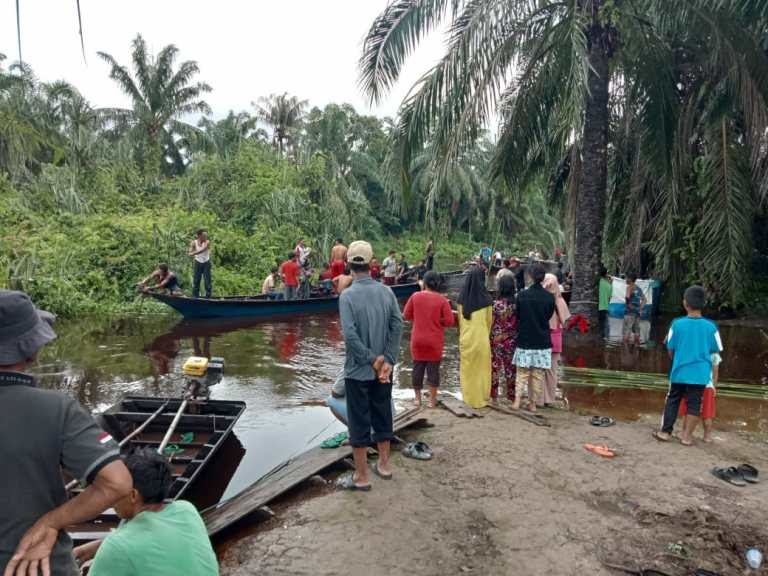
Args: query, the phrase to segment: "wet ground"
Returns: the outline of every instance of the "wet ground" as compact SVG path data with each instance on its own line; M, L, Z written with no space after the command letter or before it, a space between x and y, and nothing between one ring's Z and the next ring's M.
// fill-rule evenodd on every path
M212 398L246 401L248 407L235 430L246 452L223 497L228 498L289 457L299 453L342 429L325 407L304 404L326 396L343 358L343 341L337 314L325 314L274 321L207 321L185 322L167 315L60 322L56 328L60 338L43 353L37 370L45 386L67 390L93 411L103 411L125 394L173 396L181 392L181 365L191 355L220 356L225 358L225 378L213 389ZM641 347L622 346L619 321L613 321L610 341L569 335L563 360L567 365L644 372L666 372L669 362L662 344L667 322L644 323ZM758 386L768 384L768 335L762 328L731 326L721 328L725 351L721 379L746 381ZM571 406L580 411L593 411L629 420L660 413L663 402L663 391L572 388L566 390ZM727 398L718 400L718 423L720 427L768 432L768 402ZM458 356L456 331L447 333L443 377L445 390L458 393ZM409 388L410 377L409 330L407 326L402 345L402 367L397 375L396 397L405 402L413 396Z

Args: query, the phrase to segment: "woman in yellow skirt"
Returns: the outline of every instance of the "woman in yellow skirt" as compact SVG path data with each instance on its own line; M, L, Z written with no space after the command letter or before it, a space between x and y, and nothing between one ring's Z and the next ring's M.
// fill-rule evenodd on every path
M492 309L493 301L486 288L484 270L478 266L473 266L468 273L458 299L460 370L460 383L464 402L474 408L486 407L490 396L491 384L491 356L490 335L492 324Z

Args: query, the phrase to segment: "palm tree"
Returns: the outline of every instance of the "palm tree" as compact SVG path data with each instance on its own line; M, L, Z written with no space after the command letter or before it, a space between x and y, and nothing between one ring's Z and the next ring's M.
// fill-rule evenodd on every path
M716 38L722 60L738 68L742 76L757 79L764 75L756 58L740 59L739 53L754 54L759 47L758 36L739 20L747 4L753 13L766 8L759 1L719 0L642 0L627 2L620 0L394 0L373 23L365 41L361 64L361 86L373 101L379 101L398 78L405 61L423 37L446 20L450 21L446 54L436 66L419 81L401 107L398 131L402 163L407 165L427 141L438 150L435 173L445 179L452 161L474 143L482 127L497 114L501 119L500 139L493 171L506 177L511 189L520 189L539 173L552 174L568 155L575 161L569 188L576 226L574 232L574 310L595 319L597 311L597 272L602 253L608 171L611 86L625 77L634 87L630 106L647 108L643 118L646 142L667 143L667 105L673 102L676 86L670 69L675 56L669 36L670 22L683 22L702 37ZM657 151L661 156L670 150L662 145ZM654 119L651 106L663 113Z
M256 129L257 118L245 112L235 113L231 110L226 117L220 120L216 121L206 117L201 119L197 125L203 130L198 148L208 152L213 152L223 159L228 158L235 154L243 142L250 139L259 140L267 140L267 135L263 129Z
M289 152L294 152L303 122L304 113L308 104L307 100L300 100L296 97L284 94L273 94L268 97L260 97L258 103L252 103L256 110L258 118L272 128L272 144L282 157Z
M172 44L166 46L155 56L148 53L146 44L141 35L137 35L132 44L133 75L110 55L99 51L99 56L111 66L110 76L132 100L132 109L115 108L106 111L111 117L113 129L119 134L128 133L137 141L137 159L147 175L156 177L161 169L167 172L179 171L184 165L183 150L184 140L199 132L197 128L180 120L186 115L198 113L210 113L210 107L200 96L212 90L208 84L193 81L200 69L195 61L184 61L175 68L179 48Z

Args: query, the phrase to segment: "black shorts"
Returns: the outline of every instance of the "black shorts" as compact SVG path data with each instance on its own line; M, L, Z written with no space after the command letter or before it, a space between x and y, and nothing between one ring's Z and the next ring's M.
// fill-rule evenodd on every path
M423 389L423 384L425 373L426 371L427 384L430 386L439 387L440 383L440 361L414 361L412 376L412 385L414 389L419 390Z
M368 380L364 381L346 378L345 382L348 416L348 423L350 443L353 447L367 447L373 442L383 442L393 439L392 384L383 384L377 380Z

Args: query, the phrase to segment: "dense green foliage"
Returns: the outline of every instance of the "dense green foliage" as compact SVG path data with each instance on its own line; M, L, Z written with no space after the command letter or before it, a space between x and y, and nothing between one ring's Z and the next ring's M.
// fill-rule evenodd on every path
M477 150L477 139L490 121L500 118L500 136L490 165L514 192L543 177L549 181L553 201L560 209L574 266L574 299L596 312L595 276L600 259L626 270L645 268L668 283L676 295L684 283L705 283L714 303L736 306L749 302L753 252L767 253L763 235L768 197L768 62L768 3L764 0L572 0L395 0L372 22L360 62L362 86L374 101L380 100L398 79L405 62L428 32L446 28L445 56L421 79L401 106L397 129L396 160L406 173L421 166L425 147L435 152L428 168L437 176L434 198L444 199L439 179L453 180L464 156Z
M152 305L137 296L134 285L163 260L178 273L187 292L191 287L191 259L185 254L194 229L206 227L212 239L215 295L257 293L268 270L304 237L312 248L318 265L328 256L334 237L371 239L380 255L391 249L405 253L413 264L421 257L428 238L437 241L438 265L446 269L465 260L485 242L521 251L536 246L549 252L563 240L557 220L547 210L544 183L530 188L520 209L497 216L508 197L485 176L492 145L483 139L474 155L466 155L454 182L440 191L446 197L427 209L431 175L424 171L413 174L424 188L413 187L413 205L402 206L390 171L391 121L358 114L349 104L307 109L307 103L285 94L259 99L253 112L230 113L219 120L205 115L195 126L185 122L190 112L208 110L201 97L211 88L195 79L200 74L194 61L177 62L177 48L168 45L153 57L140 37L135 38L131 70L104 53L110 75L130 98L131 109L94 109L75 88L65 83L40 83L26 65L0 69L0 285L28 290L39 304L65 316Z

